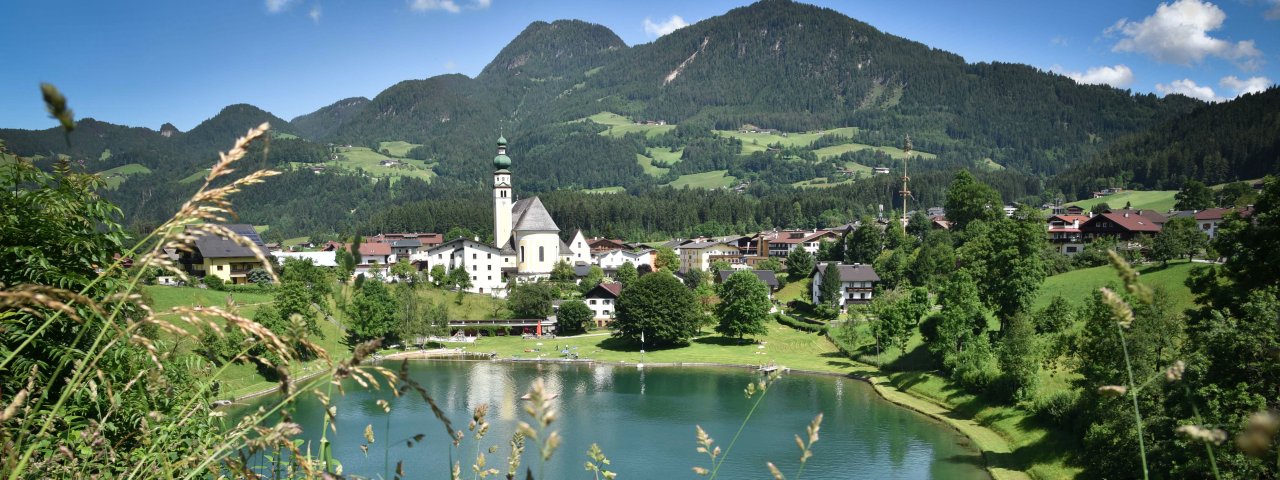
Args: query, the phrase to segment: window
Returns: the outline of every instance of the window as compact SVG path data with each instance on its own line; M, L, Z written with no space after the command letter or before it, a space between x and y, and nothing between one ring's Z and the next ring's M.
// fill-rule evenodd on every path
M472 258L473 256L473 260L477 259L477 254L475 253L473 253Z
M1067 253L1075 253L1078 251L1076 246L1067 246L1065 250L1066 250Z
M611 305L611 300L609 299L604 299L603 302L604 305Z
M222 271L223 269L223 265L217 265L217 269L218 271Z
M487 270L491 271L492 269L492 265L487 265Z
M602 312L604 316L611 316L611 312L609 310L605 310Z
M598 300L592 299L588 301L590 305L596 305Z
M473 271L477 271L478 270L478 266L476 265L471 266L473 267Z
M486 278L490 281L492 281L492 277L491 275Z
M485 258L490 259L492 258L492 254L491 253L487 253L487 257Z
M539 262L543 262L545 261L544 248L545 247L539 246Z
M525 252L525 246L521 245L523 246L520 246L520 262L525 262L525 257L526 259Z

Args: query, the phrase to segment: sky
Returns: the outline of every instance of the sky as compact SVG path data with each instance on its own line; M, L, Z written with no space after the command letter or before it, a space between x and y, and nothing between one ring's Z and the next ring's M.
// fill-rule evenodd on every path
M602 24L634 46L751 2L743 0L652 0L626 2L593 0L266 0L170 1L6 0L0 4L0 128L44 129L54 126L40 101L39 83L50 82L62 89L77 117L156 129L169 121L185 132L232 103L250 103L288 120L348 97L373 97L396 82L450 73L474 76L530 22L572 18ZM884 31L963 56L969 62L1014 62L1060 73L1083 83L1103 83L1141 93L1180 93L1210 101L1223 101L1280 82L1280 0L1182 0L1158 2L1076 0L1072 2L915 0L888 1L812 0Z

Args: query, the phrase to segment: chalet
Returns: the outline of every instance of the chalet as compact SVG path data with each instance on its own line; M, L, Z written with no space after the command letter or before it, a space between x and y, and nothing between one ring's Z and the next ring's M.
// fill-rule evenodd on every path
M1252 206L1242 209L1212 208L1194 213L1194 218L1200 229L1212 240L1216 235L1217 229L1230 212L1237 211L1241 216L1248 217L1252 212Z
M359 251L358 265L353 273L357 276L362 274L367 277L371 277L380 275L385 276L386 272L383 270L396 262L397 258L393 252L391 244L387 243L366 243L359 244Z
M1084 236L1081 230L1081 225L1088 221L1090 217L1083 215L1052 215L1047 220L1048 239L1058 252L1067 255L1074 255L1084 250Z
M1084 239L1090 240L1102 237L1114 237L1120 240L1130 240L1140 235L1153 235L1159 232L1166 219L1164 215L1151 210L1111 210L1094 216L1080 225L1080 229Z
M771 270L765 270L756 269L748 271L754 274L769 287L769 297L772 298L774 293L778 290L780 284L776 277L775 272ZM717 274L720 283L724 283L732 274L737 272L734 270L720 270Z
M203 277L213 275L227 283L238 284L248 283L248 273L255 268L260 268L262 264L254 250L265 254L265 246L259 235L251 225L240 224L222 225L222 227L249 241L254 247L245 246L230 238L206 233L196 238L194 250L180 252L178 262L190 276Z
M593 312L593 319L595 320L597 327L603 327L609 323L615 318L617 302L622 290L622 285L618 283L602 283L584 294L584 302Z
M859 264L837 264L840 286L840 296L837 303L842 309L850 304L863 304L872 301L874 286L881 280L872 266ZM829 264L824 262L816 265L810 276L811 280L811 298L813 305L821 304L820 292L822 283L831 279L824 278Z
M785 257L798 248L802 248L812 254L816 254L819 249L819 243L825 241L836 241L840 236L831 230L816 230L808 231L802 230L794 231L778 231L771 234L760 234L760 243L767 243L766 249L770 257Z
M594 237L586 241L592 254L596 253L624 248L624 241L617 239L610 239L598 237Z

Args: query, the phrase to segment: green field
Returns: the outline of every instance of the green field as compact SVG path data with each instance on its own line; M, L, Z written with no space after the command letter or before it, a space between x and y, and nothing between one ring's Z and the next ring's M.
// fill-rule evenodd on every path
M611 186L609 187L604 187L592 189L587 189L581 190L585 193L604 194L608 194L625 193L626 189L621 186Z
M229 298L239 308L241 313L246 316L251 316L258 306L273 301L273 294L269 292L224 292L208 289L193 287L154 286L144 286L143 290L152 300L150 306L160 315L178 306L211 306L226 307Z
M144 166L136 163L132 163L97 172L104 181L109 189L113 189L117 188L129 177L133 175L146 174L150 174L151 170Z
M703 188L707 189L722 188L733 185L736 180L735 177L727 175L727 170L717 170L701 173L683 175L667 185L676 188Z
M835 177L819 177L812 179L792 183L791 185L800 188L827 188L841 185L845 185L853 183L853 178L842 176Z
M888 155L895 160L900 160L904 153L901 149L894 147L877 147L864 144L852 143L824 147L813 151L821 159L836 157L847 152L853 152L870 149L881 151ZM912 160L931 160L937 158L935 154L912 150Z
M652 162L656 159L662 161L674 164L680 162L683 149L672 150L667 148L655 148L651 147L646 149L647 155L637 154L637 161L645 173L651 176L658 177L666 174L670 169L654 166Z
M645 125L637 124L628 118L612 112L602 112L574 121L579 122L588 120L609 127L599 134L614 137L621 137L630 133L643 132L648 137L654 137L675 129L675 124L659 125Z
M659 177L664 175L671 169L667 168L654 167L651 158L640 154L636 154L637 162L646 174L655 177Z
M365 147L339 147L338 152L340 160L325 162L326 165L331 165L349 169L362 169L368 174L375 177L412 177L430 181L435 175L425 161L413 159L392 158ZM388 160L398 161L400 165L384 166L380 163Z
M201 169L184 178L178 181L179 183L186 184L200 182L204 180L208 174L210 170L208 169Z
M414 144L402 141L393 141L389 142L379 142L379 152L386 151L391 156L401 158L407 156L408 152L414 148L421 146L420 144Z
M990 158L983 158L981 165L992 170L1003 170L1006 168L1002 165L1001 165Z
M1076 270L1048 277L1041 287L1033 307L1038 309L1048 305L1054 296L1060 295L1080 306L1091 299L1094 291L1105 286L1117 287L1120 281L1114 269L1110 265ZM1194 306L1194 299L1189 289L1184 283L1193 267L1206 264L1190 263L1184 260L1169 262L1167 268L1155 263L1136 267L1141 274L1140 278L1142 282L1153 288L1160 287L1166 290L1180 310Z
M757 151L762 151L772 144L780 144L784 147L805 147L809 145L819 137L832 134L851 137L857 133L857 127L843 127L827 130L792 133L785 132L775 133L741 133L735 130L715 130L714 133L726 137L740 139L743 144L743 155Z
M1159 212L1166 212L1172 209L1176 202L1174 198L1177 190L1143 191L1133 190L1105 196L1071 202L1066 205L1081 206L1087 210L1101 202L1106 202L1111 208L1116 209L1122 208L1129 202L1134 209L1147 209Z

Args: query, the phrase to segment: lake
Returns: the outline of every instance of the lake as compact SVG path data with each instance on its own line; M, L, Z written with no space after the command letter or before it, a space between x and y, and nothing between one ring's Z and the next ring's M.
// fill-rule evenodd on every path
M544 378L560 416L551 427L565 439L549 463L539 465L536 445L527 444L523 464L548 479L593 478L583 467L590 444L597 443L612 462L608 468L624 479L693 478L693 466L710 467L708 457L695 451L695 425L701 425L722 449L726 449L754 402L742 393L760 375L744 369L689 367L652 367L641 370L631 366L473 361L415 361L410 364L411 376L429 391L457 428L465 430L475 406L488 402L490 430L481 442L481 452L497 445L497 452L487 454L487 465L505 473L510 440L520 420L529 421L521 398L536 378ZM794 435L805 437L805 428L819 411L824 414L820 437L804 471L804 478L945 479L988 478L979 453L965 437L938 421L882 400L867 383L842 377L786 374L773 383L719 472L719 479L771 478L765 463L771 460L791 479L799 465ZM337 433L328 435L346 474L391 478L397 462L402 460L407 478L448 478L449 439L423 399L408 396L396 399L388 391L373 391L352 387L345 396L333 394L337 412ZM294 415L316 453L324 411L316 398L302 398ZM464 478L470 478L476 445L470 432L453 458L462 462ZM365 454L361 449L365 427L371 425L376 441ZM423 442L408 449L404 440L425 433ZM392 412L386 415L376 402L383 398L392 403Z

